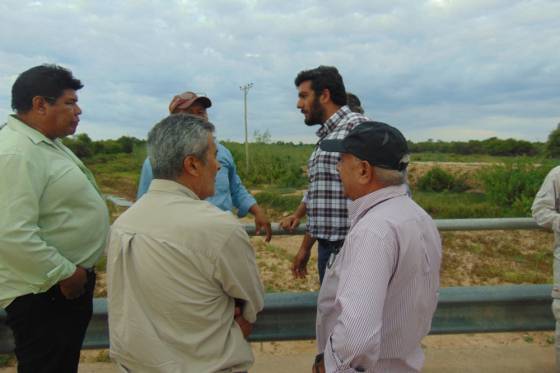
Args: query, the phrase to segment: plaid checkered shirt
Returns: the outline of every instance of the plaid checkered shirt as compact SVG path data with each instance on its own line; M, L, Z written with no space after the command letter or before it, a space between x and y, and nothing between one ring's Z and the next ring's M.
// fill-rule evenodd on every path
M309 187L303 201L306 205L306 210L308 218L306 227L307 231L312 237L332 241L343 240L347 233L349 225L347 204L349 200L344 196L342 184L336 166L340 158L340 153L325 152L318 147L321 141L327 139L342 139L356 126L369 119L362 114L352 112L347 106L343 106L327 120L316 133L319 138L318 142L308 161L308 167Z

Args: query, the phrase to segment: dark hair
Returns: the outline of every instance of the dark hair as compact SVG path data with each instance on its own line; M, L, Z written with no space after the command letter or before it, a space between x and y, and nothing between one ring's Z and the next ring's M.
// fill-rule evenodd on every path
M320 95L324 89L328 89L330 93L332 101L336 104L341 106L346 105L347 101L345 88L343 80L336 67L322 65L314 69L306 70L300 72L295 79L295 84L297 88L302 83L306 81L311 81L311 87L317 97Z
M74 78L71 71L60 66L51 64L43 64L29 69L20 74L12 86L12 109L19 113L24 113L29 111L32 107L32 101L34 97L39 96L44 97L46 101L52 104L62 95L64 90L69 89L78 90L84 87L80 80Z
M359 99L355 94L348 92L347 93L347 104L351 111L354 112L364 114L364 111L361 105L361 103Z

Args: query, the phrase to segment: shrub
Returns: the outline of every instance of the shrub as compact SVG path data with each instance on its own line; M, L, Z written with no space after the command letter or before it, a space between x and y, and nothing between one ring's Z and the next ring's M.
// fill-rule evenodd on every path
M519 216L530 216L530 209L535 196L545 177L553 165L549 163L535 165L526 161L521 160L514 162L509 162L505 164L492 166L479 171L479 176L483 183L485 192L490 201L501 207L510 209L515 214Z
M287 212L291 213L298 207L301 202L302 197L298 195L283 195L279 193L269 192L260 192L255 195L258 204L265 208L274 210L280 214Z
M461 192L469 189L464 176L463 175L455 176L439 167L434 167L419 179L417 185L418 189L425 191L443 192L444 191Z
M485 195L481 193L462 193L446 192L442 193L417 191L413 193L413 197L414 201L424 208L434 219L478 218L486 218L507 217L512 215L507 210L500 207L489 201Z
M546 144L546 155L551 158L560 158L560 123L559 123L556 129L551 132L548 137L548 140Z
M254 143L250 144L250 167L248 171L245 166L245 150L243 144L228 142L224 144L231 152L236 162L238 174L245 185L249 187L274 185L280 187L287 187L298 188L306 186L308 181L302 166L306 164L306 161L314 146L307 145L301 146L290 144L270 144Z

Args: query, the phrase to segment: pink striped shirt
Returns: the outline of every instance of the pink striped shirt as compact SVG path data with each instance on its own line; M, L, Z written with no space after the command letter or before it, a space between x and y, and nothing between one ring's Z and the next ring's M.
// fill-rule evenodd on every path
M432 317L437 305L441 256L441 240L435 224L426 212L407 196L406 185L383 188L353 201L349 207L351 226L343 247L328 269L319 295L316 331L319 352L324 352L326 372L419 372L424 362L424 355L420 345L421 340L430 330Z

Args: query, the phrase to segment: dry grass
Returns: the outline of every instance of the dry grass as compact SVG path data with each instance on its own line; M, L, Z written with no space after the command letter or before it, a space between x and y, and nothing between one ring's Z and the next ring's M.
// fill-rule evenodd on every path
M554 239L552 233L538 230L503 231L494 231L446 232L442 233L443 247L443 257L440 275L441 287L513 284L548 284L552 282L552 249ZM265 243L262 237L252 237L251 241L255 250L257 261L264 286L267 292L301 292L318 290L317 251L315 245L308 266L308 276L304 279L294 279L291 273L291 262L299 247L303 236L275 236L269 244ZM95 296L106 297L106 278L102 264L98 275Z
M552 282L552 256L553 235L547 232L534 230L516 231L447 232L442 235L444 253L441 274L441 286L465 286L511 284L544 284Z
M533 230L513 231L446 232L442 234L443 244L443 258L441 272L441 287L511 284L546 284L552 282L552 257L553 235L547 232ZM261 275L267 291L318 291L318 276L316 266L316 249L314 249L308 268L309 274L306 279L293 279L290 268L291 260L299 247L301 236L274 237L270 245L256 237L252 239L256 252Z

